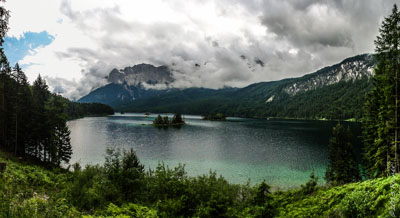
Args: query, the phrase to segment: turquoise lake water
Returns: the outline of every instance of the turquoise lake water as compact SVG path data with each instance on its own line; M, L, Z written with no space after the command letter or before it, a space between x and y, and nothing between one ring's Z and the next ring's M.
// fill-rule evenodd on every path
M278 120L231 118L224 122L210 121L201 120L201 116L184 116L187 125L178 129L174 128L160 129L150 125L156 115L151 115L147 117L142 114L118 114L107 117L89 117L67 122L71 132L71 141L73 149L73 153L70 163L78 162L83 165L104 163L105 151L107 147L131 148L135 149L142 163L148 168L154 169L161 161L172 168L180 163L185 164L185 168L189 176L204 175L212 169L232 183L244 184L250 179L251 184L259 183L264 180L276 189L285 189L299 186L307 181L313 168L322 183L327 163L329 138L336 122L320 121ZM358 123L344 123L352 128L357 149L360 149L359 143L360 127Z

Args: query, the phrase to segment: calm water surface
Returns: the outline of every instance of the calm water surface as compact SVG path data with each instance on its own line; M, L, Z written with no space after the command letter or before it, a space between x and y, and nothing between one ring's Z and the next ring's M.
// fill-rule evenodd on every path
M156 114L146 117L142 114L118 114L107 117L90 117L67 122L71 132L71 141L73 149L72 163L78 162L83 165L90 164L104 163L105 148L110 147L131 148L135 149L142 163L148 168L154 169L158 163L163 162L172 168L180 163L184 163L188 175L192 176L205 174L212 170L223 176L232 183L244 184L249 180L253 184L264 180L276 188L286 189L299 186L307 181L313 168L322 182L327 162L329 137L335 122L317 121L279 120L266 120L231 118L224 122L204 121L198 116L183 116L188 124L179 129L174 128L160 129L150 125ZM356 144L359 143L360 128L358 124L349 123L355 135Z

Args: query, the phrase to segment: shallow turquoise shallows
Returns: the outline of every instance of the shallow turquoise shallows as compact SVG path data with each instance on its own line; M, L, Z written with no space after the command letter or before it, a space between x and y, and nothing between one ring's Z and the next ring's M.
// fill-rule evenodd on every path
M185 168L189 176L193 176L205 174L211 170L224 177L232 183L244 184L250 179L251 184L259 183L264 180L276 189L285 189L299 186L307 181L313 168L322 183L327 164L329 137L336 122L318 121L278 120L228 118L226 122L210 121L204 121L198 116L184 116L187 125L180 128L158 128L150 125L157 115L146 116L142 114L117 114L109 117L91 117L70 121L68 125L71 131L71 139L73 150L73 155L70 163L78 162L82 165L104 163L105 151L107 147L126 148L133 148L146 168L155 168L157 164L163 162L171 168L176 166L180 163L185 164ZM345 123L352 128L357 151L361 149L359 143L360 126L356 123Z

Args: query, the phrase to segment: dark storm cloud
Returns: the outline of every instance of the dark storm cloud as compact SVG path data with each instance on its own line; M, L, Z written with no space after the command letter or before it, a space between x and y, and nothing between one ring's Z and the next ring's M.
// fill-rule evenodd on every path
M314 71L322 67L336 63L350 56L374 51L373 41L378 33L378 28L383 17L389 14L393 5L397 1L357 0L227 0L218 1L208 0L204 3L214 2L216 14L221 17L230 16L238 20L249 19L252 23L245 24L238 32L226 34L213 35L208 33L202 21L189 17L196 28L188 30L184 24L172 22L167 17L164 22L146 23L122 18L119 6L109 8L96 8L84 11L73 11L69 1L63 1L61 12L94 41L98 47L92 48L70 48L66 51L57 53L58 57L79 59L84 62L84 78L82 83L72 95L76 97L85 94L93 88L105 83L104 79L113 67L121 68L140 63L148 63L156 65L167 65L171 67L176 81L172 86L181 87L199 87L220 88L226 86L244 86L251 83L300 76ZM187 2L176 0L170 6L180 12ZM254 26L263 31L264 35L254 33Z
M312 51L318 50L322 47L332 47L336 48L341 47L348 48L356 52L361 51L370 52L373 47L372 41L375 37L381 20L383 16L389 14L391 8L396 1L356 0L328 0L300 0L296 1L284 0L272 0L270 1L263 1L260 6L262 11L261 20L262 24L266 26L270 32L274 33L280 39L286 40L294 46Z

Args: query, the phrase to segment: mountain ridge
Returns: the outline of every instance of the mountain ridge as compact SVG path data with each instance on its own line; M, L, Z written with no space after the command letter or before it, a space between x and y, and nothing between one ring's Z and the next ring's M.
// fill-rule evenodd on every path
M176 112L196 114L203 114L213 112L221 112L231 116L258 117L272 117L278 116L283 117L319 119L324 118L334 119L359 117L361 113L360 109L352 109L344 115L336 109L328 109L336 112L329 111L321 112L326 108L330 108L329 102L355 107L359 107L363 102L364 95L370 88L371 83L369 78L373 75L373 69L375 62L372 54L362 54L345 59L339 63L321 69L301 77L265 82L254 83L242 88L227 88L219 89L193 88L179 89L175 88L159 89L149 89L141 84L131 85L127 83L111 83L92 92L78 101L83 102L96 102L108 104L116 110L136 112ZM303 116L295 111L289 112L290 105L298 105L298 111L310 106L305 103L312 104L306 96L322 98L313 101L321 101L319 105L315 105L315 109L307 109L315 112L302 112ZM326 96L319 96L322 92ZM304 104L298 104L298 100ZM109 88L113 85L118 87ZM340 99L345 98L347 102ZM334 86L338 90L333 90Z

